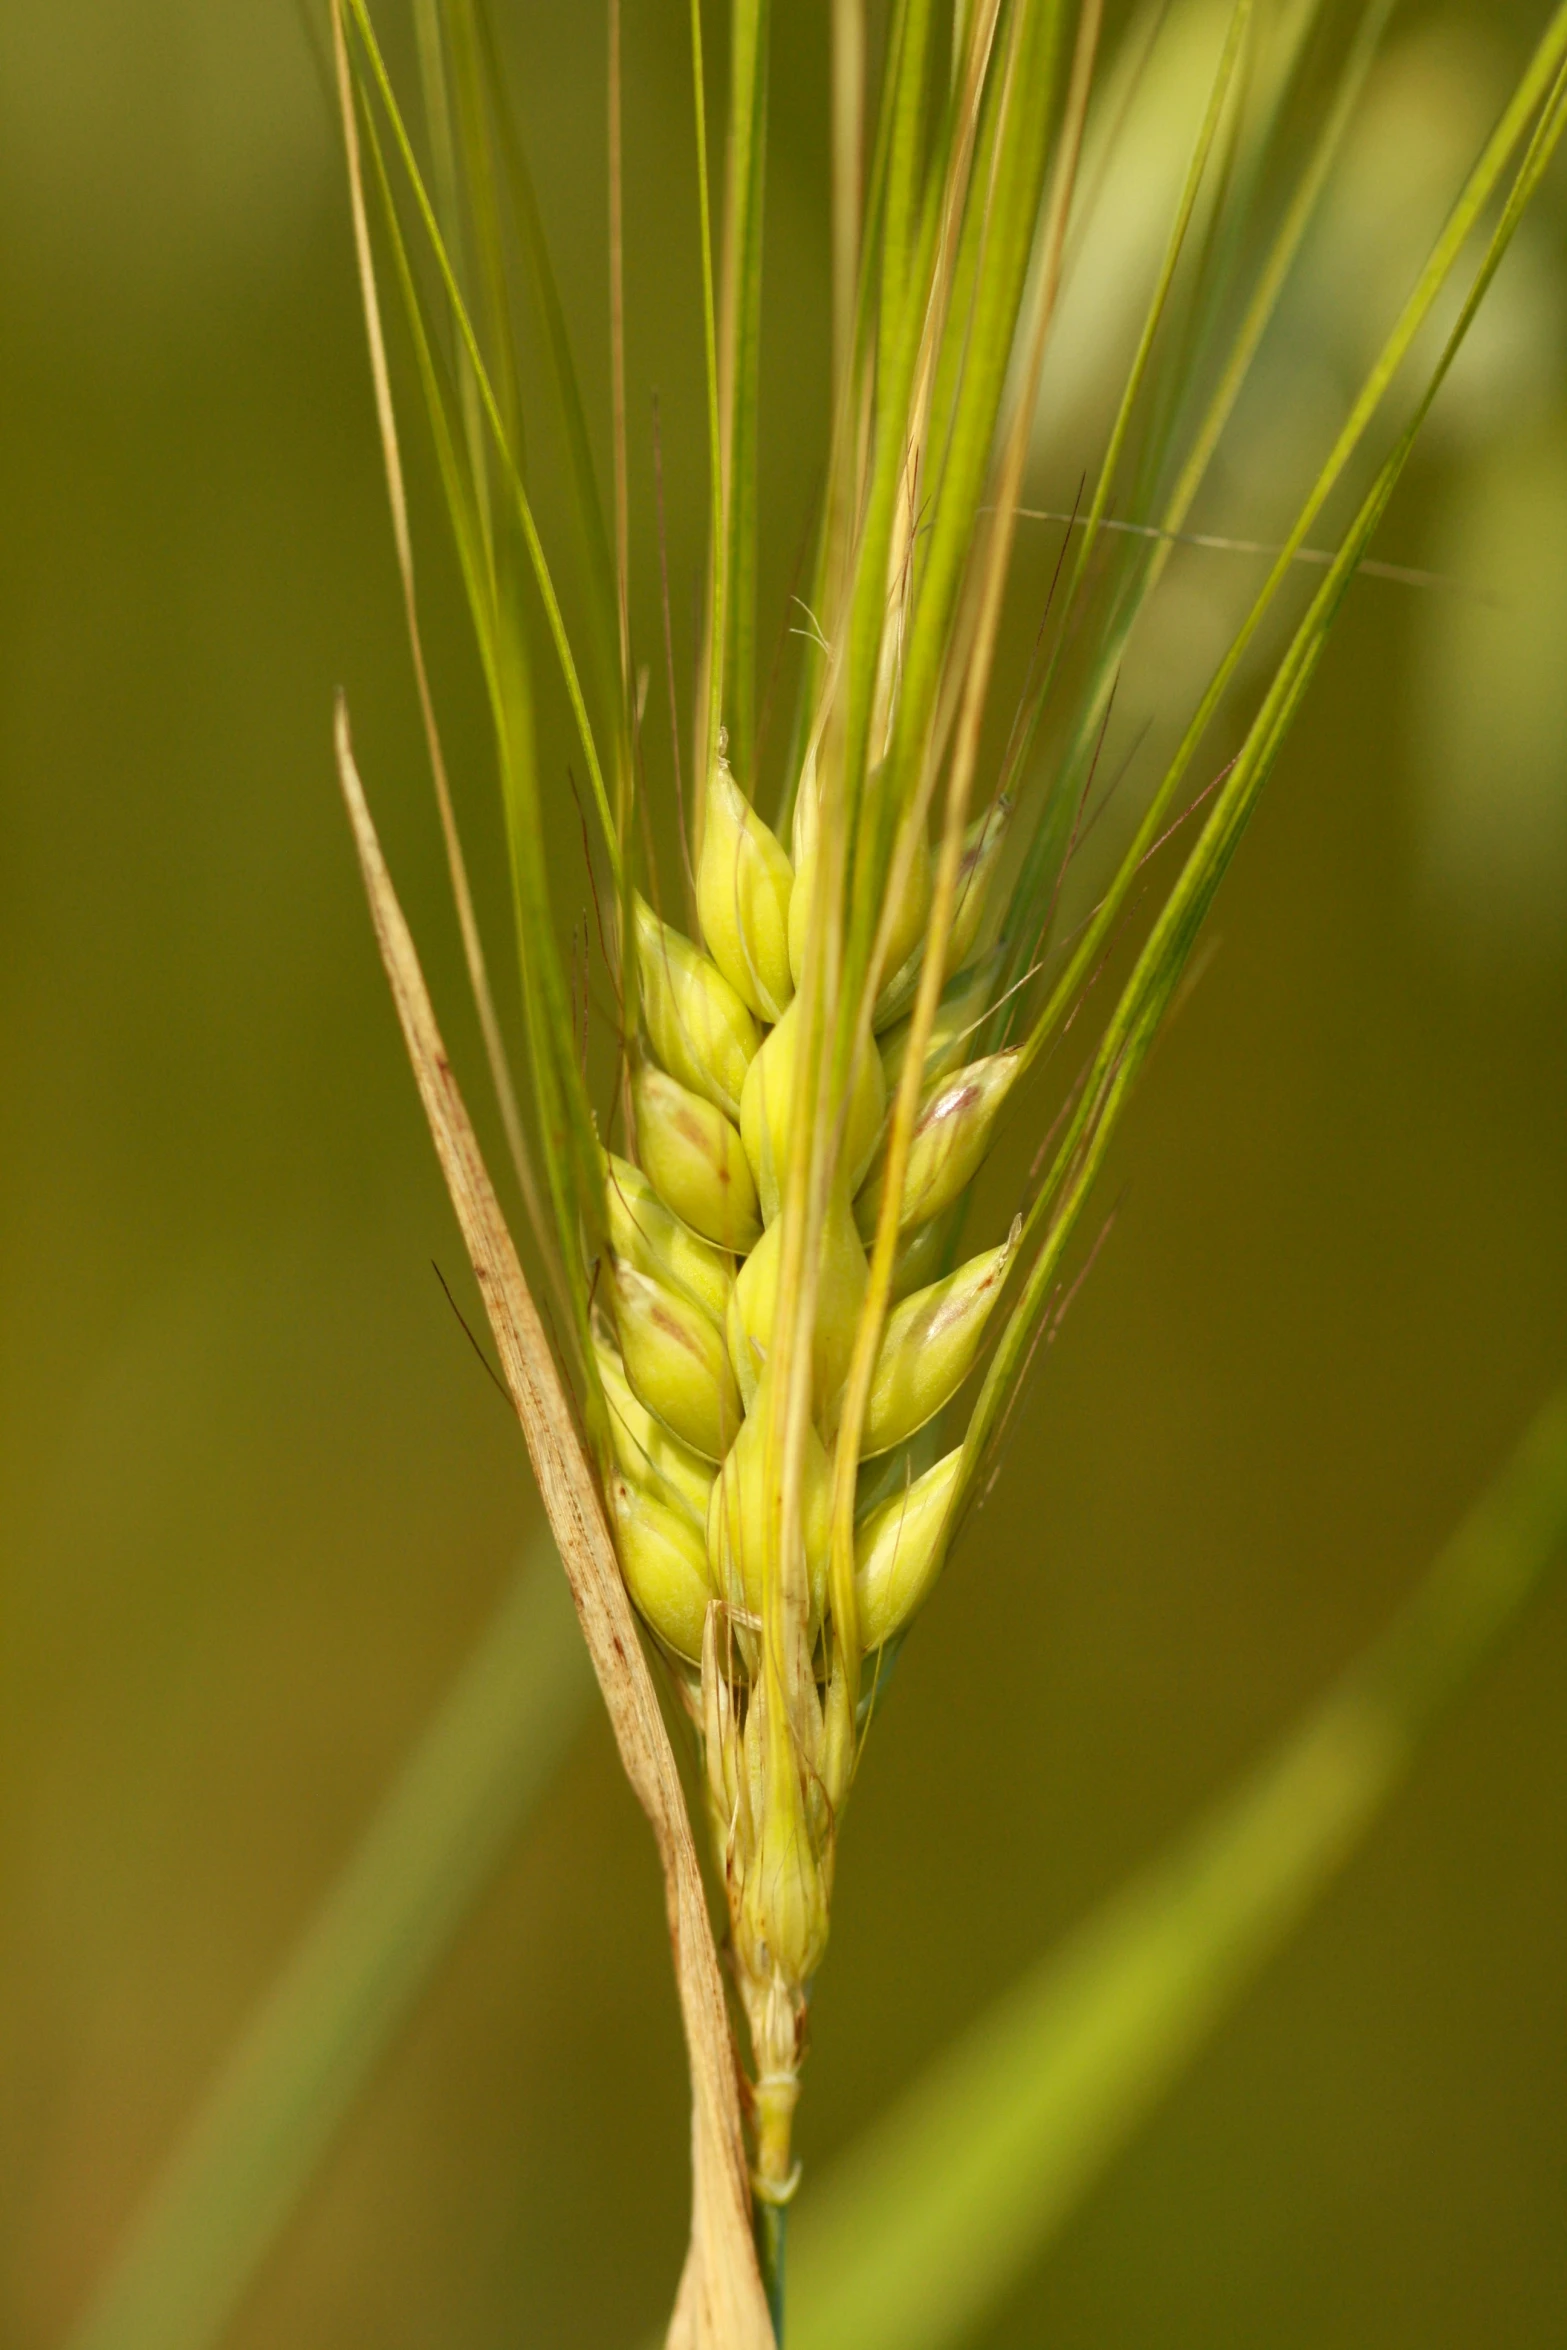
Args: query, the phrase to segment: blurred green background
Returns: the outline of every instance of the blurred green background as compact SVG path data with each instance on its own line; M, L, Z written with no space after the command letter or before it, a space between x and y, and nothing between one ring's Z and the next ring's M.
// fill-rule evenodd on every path
M468 1286L373 949L328 755L332 689L347 685L365 774L460 1064L482 1093L407 670L331 114L304 18L281 0L61 0L0 12L0 966L5 1002L0 2004L0 2341L55 2350L199 2094L486 1621L539 1516L521 1445L430 1272ZM1245 1761L1377 1627L1490 1474L1567 1356L1567 260L1560 174L1390 521L1382 554L1456 577L1460 591L1365 582L1218 908L1219 952L1152 1068L1104 1191L1116 1228L1028 1396L1005 1475L911 1642L848 1823L800 2132L815 2164ZM1567 2336L1567 1591L1558 1587L1442 1732L1392 1819L985 2338L989 2344L1537 2349ZM244 2348L631 2342L668 2303L688 2196L683 2068L652 1847L595 1714L259 2281L232 2338ZM1333 214L1222 484L1224 529L1270 532L1540 15L1472 2L1400 20ZM628 256L639 643L657 655L648 391L662 397L675 625L686 663L705 494L685 12L627 0ZM763 613L778 625L819 464L826 406L825 5L777 9L764 375ZM583 368L604 424L603 27L598 9L503 0L518 97ZM479 697L426 469L414 463L431 650L497 970L507 969L499 831ZM1153 713L1255 577L1240 557L1190 554L1138 689ZM1097 385L1092 271L1039 433L1038 502L1070 494ZM568 864L576 836L555 715L542 736ZM1027 1156L1022 1137L985 1192L1000 1217Z

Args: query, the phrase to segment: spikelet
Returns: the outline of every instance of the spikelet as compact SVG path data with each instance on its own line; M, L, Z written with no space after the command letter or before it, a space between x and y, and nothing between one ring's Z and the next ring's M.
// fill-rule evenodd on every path
M721 1462L738 1432L742 1417L741 1402L719 1324L690 1301L624 1263L615 1264L611 1293L626 1375L637 1398L682 1441L707 1460Z
M748 1071L741 1104L740 1130L765 1222L771 1223L779 1211L788 1159L789 1124L793 1111L798 1027L797 1008L793 1004L767 1038ZM875 1151L885 1115L886 1091L879 1055L867 1044L857 1057L844 1126L841 1172L849 1191L856 1191Z
M677 1654L695 1664L701 1660L704 1625L712 1596L707 1577L705 1545L684 1512L669 1507L619 1474L609 1480L608 1496L622 1572L633 1601L650 1628Z
M732 1294L735 1276L734 1257L700 1238L670 1210L641 1172L616 1154L604 1153L605 1193L610 1243L615 1255L645 1274L688 1295L716 1319L722 1322Z
M914 1292L887 1318L873 1374L861 1451L866 1459L906 1440L948 1402L971 1368L1018 1236L1021 1224L1015 1224L1006 1244L975 1256L944 1279Z
M813 1402L817 1424L827 1436L835 1426L868 1278L866 1257L841 1183L836 1185L823 1225L818 1261L816 1307L813 1335ZM745 1261L729 1297L725 1326L732 1362L746 1407L749 1412L772 1345L782 1241L782 1222L774 1221Z
M645 1173L668 1208L701 1237L723 1250L747 1250L760 1238L762 1226L756 1188L738 1130L722 1111L646 1062L633 1076L632 1087L639 1150Z
M969 1184L989 1149L997 1117L1026 1062L1020 1050L1008 1050L969 1064L930 1090L919 1108L910 1142L899 1219L900 1231L919 1225L949 1206ZM855 1201L856 1223L867 1240L874 1235L882 1201L885 1145Z
M760 1619L769 1554L777 1558L783 1501L771 1379L765 1372L751 1409L719 1475L710 1500L706 1526L708 1563L713 1586L733 1608ZM827 1452L814 1428L807 1428L801 1473L800 1514L810 1606L806 1638L813 1645L824 1614L831 1534L831 1472Z
M707 946L722 975L750 1010L769 1022L777 1022L794 992L789 953L789 919L795 875L784 849L738 789L721 749L708 777L701 854L696 879L698 909Z
M945 1556L948 1514L963 1456L959 1446L919 1477L868 1513L855 1529L855 1578L861 1642L867 1653L875 1652L907 1627L935 1583Z
M766 2145L769 2123L781 2128L784 2118L768 2110L788 2089L787 2114L791 2120L798 2085L793 2076L803 2024L796 2011L825 1954L829 1910L822 1861L811 1826L807 1793L797 1771L777 1770L771 1774L752 1866L746 1873L736 1939L745 1976L762 1987L762 1997L751 2010L753 2042L763 2054L753 2098L758 2128L758 2173L765 2179L777 2166L767 2161Z
M738 1987L746 2010L756 2070L751 2099L756 2151L753 2184L767 2200L787 2200L794 2189L789 2147L804 2037L806 1992L826 1950L829 1867L811 1813L821 1785L817 1771L802 1769L800 1755L816 1757L822 1733L814 1683L807 1673L801 1692L801 1720L779 1736L774 1722L780 1703L778 1687L765 1678L753 1692L744 1735L755 1843L749 1863L730 1895Z
M665 1505L683 1512L698 1529L705 1531L707 1512L715 1477L714 1466L679 1440L633 1393L618 1350L597 1336L593 1346L608 1409L609 1429L616 1467L626 1480Z
M760 1043L760 1033L750 1011L722 972L680 933L662 921L639 893L632 901L643 1019L655 1052L669 1074L733 1118L737 1116L743 1079Z

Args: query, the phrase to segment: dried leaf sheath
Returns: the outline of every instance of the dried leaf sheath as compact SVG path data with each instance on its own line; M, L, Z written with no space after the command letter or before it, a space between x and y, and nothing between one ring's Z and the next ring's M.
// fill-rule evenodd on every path
M383 962L437 1153L484 1304L625 1770L652 1826L664 1874L668 1919L693 2089L693 2214L691 2244L669 2340L674 2350L771 2350L773 2335L751 2236L749 2192L733 2048L699 1866L676 1766L586 1454L512 1240L500 1210L439 1032L413 942L393 889L353 759L346 708L340 700L335 723L338 767Z

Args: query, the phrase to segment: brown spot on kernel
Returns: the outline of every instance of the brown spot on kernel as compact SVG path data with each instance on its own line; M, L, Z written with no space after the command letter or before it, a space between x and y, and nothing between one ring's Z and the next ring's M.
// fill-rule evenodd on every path
M651 1318L662 1335L680 1345L689 1353L700 1358L700 1351L687 1327L679 1318L655 1301L651 1310Z
M1000 1267L986 1274L984 1278L971 1288L950 1294L942 1300L925 1325L926 1340L933 1340L955 1323L965 1320L975 1304L993 1287L1000 1276Z
M965 1080L939 1094L919 1120L916 1131L924 1134L939 1123L952 1119L980 1098L980 1087Z

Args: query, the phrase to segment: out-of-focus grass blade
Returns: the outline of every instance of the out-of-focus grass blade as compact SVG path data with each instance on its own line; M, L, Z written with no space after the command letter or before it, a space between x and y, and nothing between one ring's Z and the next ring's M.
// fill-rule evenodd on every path
M155 2185L111 2270L69 2341L68 2350L208 2350L221 2336L381 2055L412 2008L544 1786L586 1710L593 1677L551 1541L544 1536L385 1799L352 1859L250 2021Z
M953 2350L1021 2276L1266 1960L1303 1918L1393 1794L1442 1702L1459 1689L1567 1546L1567 1388L1547 1403L1500 1478L1453 1537L1392 1626L1262 1767L1010 1994L933 2067L803 2204L793 2248L789 2350Z

